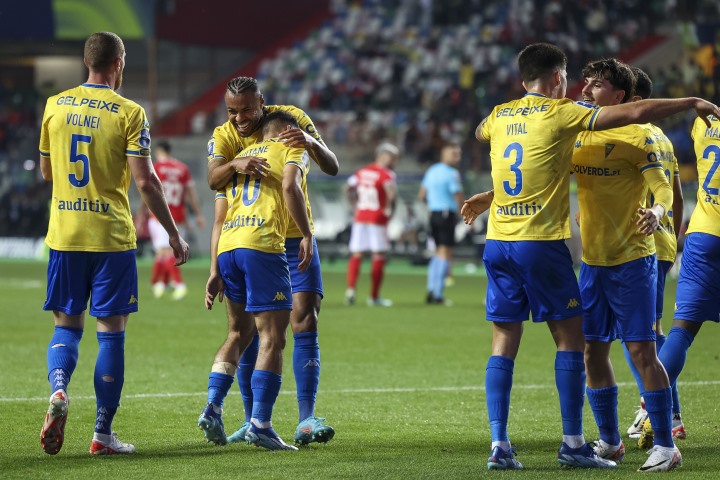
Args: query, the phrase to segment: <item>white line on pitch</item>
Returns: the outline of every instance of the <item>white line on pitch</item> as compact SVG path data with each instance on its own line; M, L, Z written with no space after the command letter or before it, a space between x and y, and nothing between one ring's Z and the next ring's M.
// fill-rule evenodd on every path
M348 394L371 393L413 393L467 391L485 391L485 386L452 386L448 387L408 388L376 388L354 389L322 390L320 394ZM123 395L122 399L163 398L205 396L207 392L179 392L177 393L144 393ZM0 397L0 402L24 402L47 401L48 397ZM555 385L550 384L520 385L513 385L513 390L522 389L532 390L547 389L556 389ZM720 385L720 380L713 381L701 381L679 382L679 387L690 386L713 386ZM96 396L70 396L74 400L93 400ZM618 387L636 386L635 382L619 382ZM296 395L294 390L281 390L280 395Z

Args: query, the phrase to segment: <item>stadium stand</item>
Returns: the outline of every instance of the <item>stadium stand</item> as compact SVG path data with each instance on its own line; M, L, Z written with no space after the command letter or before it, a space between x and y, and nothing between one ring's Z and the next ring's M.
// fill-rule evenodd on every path
M209 0L202 11L192 10L192 1L178 0L174 2L155 2L155 66L144 39L127 41L134 63L127 66L124 93L159 115L153 122L153 138L175 135L178 157L189 164L195 176L203 179L205 142L212 127L226 118L222 98L225 80L239 74L257 76L269 104L294 104L304 107L344 164L339 180L357 164L367 161L372 146L386 138L403 146L404 156L400 166L401 205L390 231L398 239L415 213L422 219L424 206L414 200L423 168L436 160L439 146L449 138L463 141L462 173L468 192L489 186L487 150L472 138L475 126L494 105L522 94L514 60L518 50L528 43L545 40L559 45L569 54L568 76L576 96L580 69L588 59L616 55L647 70L655 80L655 96L699 95L717 102L720 89L720 33L710 19L719 17L718 3L710 0L683 2L620 0L575 1L553 0L423 0L320 0L303 3L306 14L294 9L292 25L278 25L276 41L268 42L255 34L236 35L230 26L237 20L218 14L233 6L228 0ZM38 54L74 51L80 42L43 43L24 38L0 39L3 74L0 97L0 236L42 236L47 223L45 206L50 191L35 169L39 115L53 85L37 86L31 69L6 68L6 64L19 65L18 40L29 43ZM337 181L313 174L310 187L319 193L314 196L318 237L330 242L341 239L350 218ZM682 117L663 125L691 177L694 159L690 146L688 118ZM158 72L158 90L154 97L148 92L148 67ZM262 10L246 21L250 32L257 26ZM457 235L469 238L478 232L460 231ZM672 47L677 55L662 54Z

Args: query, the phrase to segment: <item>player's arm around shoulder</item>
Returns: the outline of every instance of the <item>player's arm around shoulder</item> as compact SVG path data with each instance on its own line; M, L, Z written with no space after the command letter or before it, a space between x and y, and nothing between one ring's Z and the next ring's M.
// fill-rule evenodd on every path
M339 163L336 155L324 144L311 121L305 126L305 130L289 126L281 133L279 138L287 146L292 148L299 147L305 149L324 173L333 176L337 175L339 171ZM316 138L308 132L314 133L318 136Z

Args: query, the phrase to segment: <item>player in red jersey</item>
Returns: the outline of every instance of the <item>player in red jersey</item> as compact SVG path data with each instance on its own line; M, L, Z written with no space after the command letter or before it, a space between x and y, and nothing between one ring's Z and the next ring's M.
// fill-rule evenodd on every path
M180 229L186 228L187 223L186 202L188 203L195 217L195 222L198 229L204 228L205 220L200 209L198 197L189 168L183 163L170 155L171 149L170 144L166 141L161 141L154 147L155 159L154 168L163 186L164 193L173 219ZM187 292L179 267L175 265L173 253L170 247L168 235L154 216L150 214L148 221L148 226L155 255L151 278L153 295L157 298L162 297L168 283L174 284L173 299L178 300L184 298Z
M397 195L394 168L399 158L399 150L395 145L388 143L381 143L376 149L374 162L356 171L348 180L346 191L355 211L349 247L351 254L348 266L348 286L345 299L348 305L355 304L355 290L364 252L370 251L372 255L371 296L368 300L368 306L392 306L391 300L380 298L379 293L384 273L385 261L385 254L389 248L387 226L395 208Z

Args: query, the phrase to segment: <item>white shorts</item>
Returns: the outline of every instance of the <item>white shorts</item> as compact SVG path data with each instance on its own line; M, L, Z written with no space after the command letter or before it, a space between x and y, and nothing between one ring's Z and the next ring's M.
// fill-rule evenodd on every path
M383 253L388 251L390 246L387 226L365 223L353 223L351 233L349 245L349 249L351 253L359 253L369 251L375 253Z
M148 229L154 251L155 250L171 248L169 242L169 236L158 220L151 216L148 220ZM184 234L184 225L177 225L179 231L182 237Z

